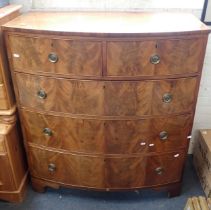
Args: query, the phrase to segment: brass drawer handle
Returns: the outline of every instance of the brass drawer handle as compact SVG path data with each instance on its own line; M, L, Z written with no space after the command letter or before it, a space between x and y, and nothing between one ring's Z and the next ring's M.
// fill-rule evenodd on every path
M52 63L56 63L58 60L58 55L55 53L50 53L48 56L48 60Z
M150 58L150 62L153 64L159 64L160 62L160 57L157 55L152 55Z
M161 140L167 140L168 138L168 133L165 131L161 131L159 135Z
M47 98L47 94L44 90L40 90L37 92L37 96L41 99L43 99Z
M157 167L155 170L155 171L158 175L162 175L164 171L165 170L161 167Z
M49 128L45 128L44 127L43 132L46 136L52 136L53 134L52 130Z
M57 171L56 170L56 165L52 163L51 162L48 166L48 171L53 172Z
M172 101L173 97L174 96L170 93L165 93L163 96L163 102L166 103L170 103Z

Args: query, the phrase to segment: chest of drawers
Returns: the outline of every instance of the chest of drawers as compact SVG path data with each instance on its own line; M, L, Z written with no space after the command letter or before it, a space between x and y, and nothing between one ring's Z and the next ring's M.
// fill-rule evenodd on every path
M209 29L202 23L192 16L187 14L146 13L74 13L32 12L19 17L4 26L5 36L10 64L25 140L33 187L38 191L43 191L46 186L55 187L64 186L100 190L129 190L149 187L157 189L166 189L170 196L178 195L181 187L182 173L189 142L188 137L191 133L201 73Z

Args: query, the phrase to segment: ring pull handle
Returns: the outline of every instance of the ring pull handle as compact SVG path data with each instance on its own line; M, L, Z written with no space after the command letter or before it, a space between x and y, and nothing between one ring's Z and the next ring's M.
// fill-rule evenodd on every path
M174 96L170 93L165 93L163 96L163 102L166 103L170 103L172 101L173 97Z
M150 62L155 65L160 63L160 59L159 55L152 55L150 58Z
M155 170L155 171L157 174L158 175L162 175L164 171L165 170L161 167L157 167Z
M53 134L52 130L49 128L45 128L44 127L43 132L46 136L52 136Z
M168 133L165 131L161 131L159 135L161 140L167 140L168 138Z
M55 53L50 53L48 56L48 58L49 62L54 63L56 63L58 60L58 55Z
M53 172L57 171L56 170L56 165L52 163L51 162L48 166L48 171Z
M47 94L44 90L40 90L37 92L37 96L41 99L43 99L47 98Z

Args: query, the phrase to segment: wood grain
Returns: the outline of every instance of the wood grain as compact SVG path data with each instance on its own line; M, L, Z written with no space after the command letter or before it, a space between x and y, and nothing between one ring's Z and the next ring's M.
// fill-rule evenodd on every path
M160 184L165 184L178 181L181 177L182 167L182 163L184 160L184 152L182 151L153 156L133 156L129 157L119 156L112 156L108 157L100 156L76 155L69 153L63 153L41 149L36 147L30 147L29 149L31 172L33 177L45 178L45 179L80 187L87 187L103 189L109 188L116 189L125 189L136 188ZM54 172L48 171L48 165L51 163L55 164L56 168ZM162 175L156 174L155 169L158 167L163 167L164 171ZM176 159L174 156L175 154L180 154ZM68 164L68 167L63 167L64 164ZM172 169L174 169L174 173L172 173Z
M53 73L58 74L81 76L101 76L102 72L102 64L101 43L96 41L83 40L59 39L53 39L36 37L36 38L31 37L19 36L9 36L10 47L12 55L12 59L14 70L18 70L24 72L38 73L43 72ZM48 56L50 53L54 53L58 56L58 60L56 63L52 63L48 60ZM19 57L15 56L13 55L18 55ZM32 59L27 59L30 57Z
M17 125L15 124L0 124L0 136L1 140L0 163L1 167L0 174L0 198L2 193L7 191L8 197L9 198L5 200L8 200L12 202L14 198L15 202L18 196L19 197L23 199L23 193L21 193L15 192L16 196L13 197L13 199L10 199L10 194L13 194L14 191L23 191L25 190L21 188L21 185L25 185L26 180L27 168L25 162L23 148L23 146L20 139L20 135L18 132ZM8 198L5 195L4 198ZM22 186L22 187L26 187L27 186ZM23 182L24 179L24 184Z
M87 157L72 155L65 155L61 153L54 152L50 152L36 148L32 148L34 149L30 149L29 154L30 168L32 175L56 181L70 184L75 185L80 185L91 186L100 188L103 187L103 181L104 161L98 158ZM55 172L48 172L48 166L51 162L57 166ZM63 167L63 165L68 165L68 167Z
M56 79L51 78L47 79L47 81L45 77L36 77L28 75L22 74L17 74L16 77L18 85L18 89L21 103L25 106L32 107L42 110L51 110L64 112L76 114L78 113L96 115L94 114L103 115L103 103L104 99L103 97L104 83L91 81L83 82L84 81ZM47 94L47 99L40 99L37 95L38 90L44 90Z
M207 39L210 29L191 15L183 14L153 13L129 13L73 12L69 13L61 12L31 12L21 16L3 27L13 79L22 125L32 179L32 186L36 191L43 192L46 186L57 188L63 186L107 191L112 190L132 190L146 187L167 190L170 197L179 195L182 181L182 173L189 142L187 138L191 132ZM58 61L53 64L48 61L49 52L58 54ZM157 55L161 58L159 64L150 64L151 55ZM160 131L165 131L169 134L166 140L160 140ZM43 132L44 128L51 129L52 135L46 136ZM164 97L168 93L171 97L170 102L165 102ZM38 91L42 97L38 97Z
M210 30L207 26L198 20L194 15L185 13L169 13L165 12L161 13L139 12L30 12L19 17L4 26L5 30L20 32L26 32L46 34L64 34L69 35L90 36L94 37L96 36L107 37L111 36L124 37L137 37L141 35L146 37L158 35L164 36L168 35L183 34L187 35L194 34L208 34Z
M8 103L6 90L4 86L4 84L0 84L0 109L5 110L9 109L10 107L10 105Z
M111 42L113 41L107 43L107 76L144 76L167 75L176 75L188 73L195 73L199 71L200 60L198 59L204 50L203 38L197 38L193 39L170 39L142 41L121 41ZM158 55L160 58L160 63L156 64L152 64L150 61L151 56Z
M21 114L27 142L37 145L42 145L46 147L69 151L79 153L102 154L125 154L140 153L159 152L174 151L175 149L184 148L187 146L188 142L187 136L191 133L192 115L184 115L173 117L159 117L150 119L130 120L113 120L91 119L75 118L60 116L55 116L43 113L38 113L22 109ZM166 131L169 137L165 140L161 140L159 135L161 131ZM45 135L43 131L44 128L50 128L52 132L52 136Z
M25 177L28 172L28 168L26 163L25 152L23 146L22 134L21 134L19 129L19 125L16 123L11 126L11 130L7 129L9 130L7 135L6 136L6 140L5 142L10 161L10 166L12 169L12 173L16 188L18 190L23 183L24 186L23 180L27 181Z
M49 111L63 112L75 114L79 114L104 116L134 116L155 115L179 113L191 112L192 108L195 106L194 101L195 98L194 94L197 87L197 77L190 78L160 81L152 81L128 82L90 81L86 81L49 78L24 74L16 73L16 78L21 106L32 107L38 110ZM163 95L166 93L170 93L174 96L172 102L168 103L163 103ZM44 90L48 96L44 99L40 99L37 95L38 90Z
M0 199L5 200L11 202L19 202L23 201L23 200L27 186L27 176L28 172L26 167L22 142L22 139L20 139L20 133L17 128L16 117L15 113L16 109L15 101L11 79L8 64L8 59L6 54L6 50L5 43L3 38L2 25L20 15L20 5L10 5L0 9L0 61L0 167Z
M0 156L0 163L1 167L0 174L0 191L6 190L9 191L14 191L16 188L14 180L12 175L12 171L9 160L8 156L5 154L1 153Z
M0 18L2 22L1 21L1 25L2 23L6 24L5 23L10 21L8 20L11 16L15 14L16 16L18 12L19 14L19 10L23 7L20 5L16 5L12 4L7 6L6 6L2 8L0 8Z
M2 29L2 25L17 17L20 13L19 11L21 7L20 5L10 5L0 9L0 46L1 44L0 51L0 110L6 111L13 108L15 102L12 84L11 81L11 77L9 71L6 48L4 42Z
M0 135L0 153L4 153L5 151L4 137L5 136Z

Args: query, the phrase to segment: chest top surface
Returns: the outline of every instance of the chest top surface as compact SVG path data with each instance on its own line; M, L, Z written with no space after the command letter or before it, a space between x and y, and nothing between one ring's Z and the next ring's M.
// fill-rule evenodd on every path
M144 12L146 13L130 12L30 12L20 16L4 25L5 30L20 32L45 33L62 34L88 36L92 35L101 36L112 36L119 35L123 36L138 35L154 36L155 35L187 34L209 33L210 29L191 14L183 13L156 13Z

